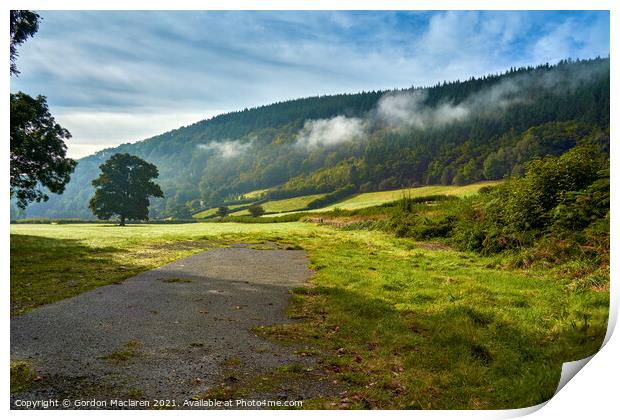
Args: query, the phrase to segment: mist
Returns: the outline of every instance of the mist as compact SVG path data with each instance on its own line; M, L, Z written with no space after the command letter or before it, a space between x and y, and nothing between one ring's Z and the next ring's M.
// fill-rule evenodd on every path
M238 140L230 140L226 141L217 141L211 142L207 144L201 144L197 146L198 149L208 151L212 151L221 156L222 158L227 159L237 157L243 154L252 146L252 142L242 142Z
M474 116L488 116L514 105L530 101L528 92L543 91L551 95L562 94L575 89L582 84L588 82L608 70L605 66L573 69L564 72L561 68L550 71L541 70L541 73L516 74L469 96L458 103L446 100L434 106L427 105L428 93L427 88L389 92L382 96L375 107L363 118L346 117L341 115L328 119L307 120L298 135L296 144L307 149L332 146L348 142L363 141L373 128L382 128L392 131L404 131L412 129L427 129L440 128L450 124L462 122Z
M366 122L359 118L350 118L343 116L337 116L330 119L307 120L298 134L296 145L309 149L324 146L333 146L339 144L360 140L364 135L366 130L365 126Z
M375 113L379 123L393 129L398 130L406 128L426 128L432 126L444 125L456 121L464 120L470 113L469 109L461 104L457 105L446 103L434 108L425 105L427 94L427 90L415 90L411 92L393 93L384 95L379 101Z

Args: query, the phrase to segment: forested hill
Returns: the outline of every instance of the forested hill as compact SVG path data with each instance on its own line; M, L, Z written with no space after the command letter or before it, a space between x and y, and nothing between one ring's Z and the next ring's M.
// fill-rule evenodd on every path
M345 187L352 191L367 191L425 184L460 184L488 179L497 179L521 172L526 161L549 154L559 155L583 139L600 144L605 151L609 146L609 103L610 87L609 58L579 61L563 61L556 65L511 69L502 74L445 83L425 88L304 98L221 115L139 142L105 150L80 160L63 195L52 195L47 203L32 204L27 210L27 217L92 217L86 205L93 192L91 182L99 172L98 166L113 154L121 152L135 154L157 165L165 198L153 200L151 217L175 216L221 204L249 191L268 188L272 198L329 192Z

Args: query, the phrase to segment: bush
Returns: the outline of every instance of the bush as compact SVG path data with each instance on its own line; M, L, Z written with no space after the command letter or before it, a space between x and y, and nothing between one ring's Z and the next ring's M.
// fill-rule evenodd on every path
M597 220L604 218L609 214L610 200L610 187L609 168L598 172L599 178L590 185L584 191L575 191L567 193L562 203L557 206L552 212L552 222L556 230L575 230L584 228Z
M217 211L216 214L218 216L223 217L229 214L230 211L228 207L226 206L220 206Z
M259 205L253 205L248 208L249 213L254 217L258 217L266 213L263 207Z
M598 159L600 152L592 145L583 144L570 150L558 158L549 157L532 161L526 165L526 175L522 178L516 178L505 184L498 190L504 201L498 206L494 216L502 224L508 226L515 232L533 229L547 229L553 220L553 211L555 207L570 200L570 193L580 191L586 188L598 178L601 165Z
M495 190L497 188L493 186L484 186L480 188L479 187L478 193L481 194L487 194Z
M398 237L409 237L418 240L426 240L434 238L446 238L450 236L454 227L454 218L450 216L438 219L431 219L411 214L397 213L387 222L386 226L388 230L392 232Z
M438 204L430 212L422 203L452 199L448 197L405 197L390 206L393 210L392 216L385 225L385 229L400 237L409 237L419 240L435 238L446 238L460 249L488 254L498 253L507 250L528 251L520 257L522 266L529 266L537 259L546 264L560 264L574 259L591 261L603 265L608 264L609 256L609 169L604 169L605 159L596 146L583 143L559 157L548 157L528 163L524 177L515 177L500 186L482 189L478 195Z

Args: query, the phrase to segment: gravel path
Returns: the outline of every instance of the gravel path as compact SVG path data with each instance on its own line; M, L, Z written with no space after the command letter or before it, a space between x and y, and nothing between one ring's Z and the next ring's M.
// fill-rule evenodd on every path
M276 367L296 362L309 363L297 356L293 349L271 343L254 335L250 330L253 326L291 322L285 315L290 289L303 284L311 276L304 250L260 250L239 246L205 251L141 274L116 285L104 286L72 298L41 307L11 320L11 358L31 361L43 379L27 392L10 398L31 399L85 397L106 398L141 397L149 399L188 399L222 382L222 375L231 367L239 369L242 375L259 375ZM321 387L298 391L309 395L281 395L289 399L313 397L322 392Z

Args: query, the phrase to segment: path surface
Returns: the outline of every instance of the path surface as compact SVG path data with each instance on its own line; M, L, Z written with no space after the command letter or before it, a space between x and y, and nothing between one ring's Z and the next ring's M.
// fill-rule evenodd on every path
M11 320L11 358L31 361L43 378L32 390L12 398L68 398L85 396L111 398L135 395L150 399L161 398L186 399L201 393L220 382L227 367L237 367L246 375L258 375L276 367L302 361L292 349L276 345L254 335L250 330L253 326L292 322L284 316L290 289L303 284L311 275L304 251L251 249L239 244L233 247L205 251L141 274L116 285L104 286L72 298L41 307ZM317 395L285 395L287 399L309 398ZM321 390L311 389L297 393L321 394Z

